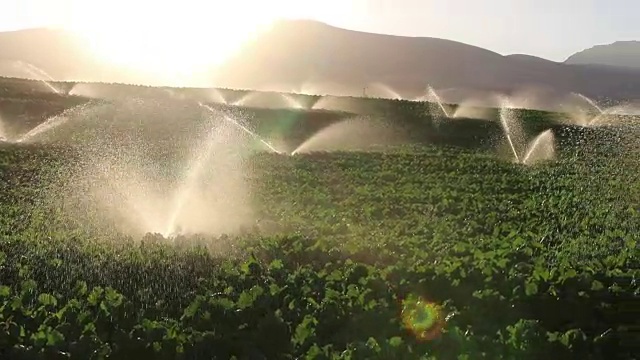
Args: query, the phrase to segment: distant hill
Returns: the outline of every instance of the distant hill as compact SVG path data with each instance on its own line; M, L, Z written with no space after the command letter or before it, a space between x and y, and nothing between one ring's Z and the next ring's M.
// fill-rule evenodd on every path
M640 41L619 41L611 44L595 46L589 49L584 50L573 55L568 58L564 63L571 64L594 65L601 65L632 68L640 69Z
M505 92L516 92L525 87L545 88L560 92L577 91L594 98L640 99L640 69L557 63L527 55L504 56L488 50L458 42L434 38L405 37L359 32L337 28L319 22L303 20L288 20L279 22L244 46L240 52L217 69L210 69L211 86L246 89L360 96L364 92L372 96L373 89L390 92L395 91L406 97L423 95L426 84L450 93ZM43 78L42 74L35 76L29 64L41 69L56 80L158 85L152 78L108 65L91 55L82 40L64 31L44 29L0 33L0 76Z
M506 56L507 58L520 61L540 64L541 63L549 63L552 62L548 60L543 58L531 55L523 54L512 54Z
M504 56L488 50L458 42L434 38L402 37L345 30L314 21L288 20L279 23L244 47L243 51L224 65L216 79L221 83L232 87L255 88L270 88L276 86L284 88L304 88L309 83L339 86L344 92L347 87L352 94L361 94L363 88L373 83L383 83L397 90L414 94L422 93L427 83L438 89L460 88L509 92L528 86L549 88L559 91L577 91L593 97L628 98L640 98L640 71L613 68L605 69L559 63L524 55Z

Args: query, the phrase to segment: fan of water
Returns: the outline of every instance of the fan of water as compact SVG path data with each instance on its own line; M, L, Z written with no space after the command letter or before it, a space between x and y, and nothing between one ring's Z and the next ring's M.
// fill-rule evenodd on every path
M444 118L451 118L450 112L444 104L441 98L435 90L429 84L426 88L426 94L423 96L416 99L416 101L425 101L429 103L429 110L431 114L437 116L435 117L439 119Z
M618 125L623 123L628 120L628 117L633 115L636 109L632 104L621 105L617 105L606 108L600 106L595 101L580 93L571 93L571 96L580 100L584 103L588 104L594 111L585 111L579 107L576 109L564 107L568 111L575 122L582 126L587 127L610 125Z
M260 142L262 144L269 150L275 153L281 154L282 152L277 149L271 144L267 141L243 125L232 117L228 115L223 115L222 118L226 121L231 123L236 127ZM199 103L199 107L200 106L204 108L215 115L216 111L209 106L201 103Z
M208 101L214 103L227 105L229 103L225 97L220 90L213 88L212 89L208 89L207 94Z
M327 96L322 96L312 107L312 109L317 110L337 111L342 112L348 112L356 114L363 114L363 115L368 113L367 107L363 103L362 99L351 97Z
M288 104L289 105L288 108L295 109L302 109L306 108L291 96L292 95L286 94L280 94L285 100Z
M549 129L538 135L529 145L521 163L525 165L532 165L541 161L552 160L555 156L555 137L552 131Z
M366 88L366 95L370 97L377 98L396 100L403 100L403 97L396 91L392 88L388 86L381 83L374 83Z
M597 119L605 115L605 111L593 100L582 94L573 92L566 99L562 107L562 109L570 114L572 121L582 126L587 127L593 125L593 122ZM589 106L589 110L584 108L585 104Z
M69 95L76 96L82 96L92 98L106 97L96 88L100 85L96 84L78 83L73 86L69 92Z
M445 107L441 98L431 86L428 86L428 95L431 100L430 101L431 103L435 103L438 107L444 117L449 118L451 117L448 110Z
M288 94L273 93L250 92L232 104L235 106L248 107L286 109L301 109L305 108Z
M42 136L47 133L48 133L69 121L71 119L81 119L87 117L101 104L97 102L89 102L87 103L81 104L64 111L60 114L49 118L25 134L20 137L15 141L19 143L26 142L30 142L37 138Z
M34 80L38 81L46 87L46 89L56 94L61 92L54 86L50 83L55 81L48 73L34 65L30 63L23 61L12 61L10 66L14 69L18 71L18 77L22 77L26 75L26 77Z
M526 165L530 165L543 160L549 160L553 158L555 154L555 139L552 130L547 130L540 134L527 145L522 126L516 110L507 97L503 97L499 115L499 119L506 139L513 156L515 162Z
M333 124L319 131L304 142L293 151L290 155L319 151L345 151L370 150L395 144L401 142L403 138L402 134L397 130L382 122L372 119L360 117L341 121Z
M510 106L508 99L504 98L503 104L500 110L499 118L505 137L514 156L515 162L520 162L520 158L519 154L523 146L522 145L524 141L524 134L517 117L516 110Z
M584 95L579 93L575 93L575 92L571 94L575 96L576 96L588 103L590 105L595 109L596 109L599 114L600 115L604 114L604 110L599 106L597 105L595 101Z
M201 207L206 206L207 203L198 204L198 200L207 199L213 204L223 207L226 212L232 205L243 197L243 186L242 171L238 172L241 165L240 149L236 148L241 142L239 137L235 136L231 128L219 125L210 131L209 135L205 141L202 150L198 152L188 169L181 185L174 197L164 236L187 230L191 232L206 225L211 219L203 218ZM213 179L216 189L207 189L208 181L210 185ZM210 190L217 192L214 196L215 200L211 198ZM189 205L196 205L197 210L189 209ZM220 211L214 211L208 210L214 214ZM237 186L241 187L239 192ZM199 224L199 220L204 222ZM208 177L205 181L205 175Z
M0 119L0 142L5 142L8 140L8 136L6 132L5 125L3 120L1 116Z
M496 114L495 109L500 108L499 99L495 94L490 94L488 95L468 98L460 103L452 114L452 118L464 118L475 119L490 120L495 119Z
M144 91L152 91L149 89L136 89L134 86L122 84L92 83L77 83L69 90L69 95L76 96L80 96L90 98L107 100L124 101L133 97L138 97L142 96ZM157 92L161 91L160 88L150 88Z
M129 119L151 108L152 104L146 104L113 107L110 122L117 127L90 142L77 144L81 151L78 159L56 198L71 218L96 229L115 227L119 231L139 235L149 232L170 236L189 233L218 234L234 232L253 223L247 179L246 155L250 153L250 135L225 114L193 104L187 111L175 112L178 119L168 116L145 121L144 134L134 134L131 139L123 135L132 131ZM157 139L170 130L186 132L183 142ZM119 119L123 114L127 118Z

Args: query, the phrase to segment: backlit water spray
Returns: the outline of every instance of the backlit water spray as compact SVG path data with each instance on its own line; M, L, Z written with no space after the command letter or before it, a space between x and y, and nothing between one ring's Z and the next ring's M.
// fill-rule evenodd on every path
M81 114L89 115L88 112L92 110L98 103L88 102L65 110L59 115L52 116L16 140L17 143L28 142L43 134L51 131L73 118L79 118Z
M449 118L451 117L448 110L445 107L442 100L435 90L431 86L427 86L427 98L430 103L432 103L436 104L438 108L442 113L443 116Z
M548 160L552 159L555 154L555 138L553 133L550 129L543 132L534 139L530 145L525 155L522 160L522 164L529 165L539 161Z
M252 136L223 112L198 106L194 103L179 108L165 102L144 100L113 105L106 111L100 113L95 126L89 126L73 121L72 139L85 139L88 141L73 141L74 148L79 150L68 176L62 175L60 192L51 192L51 202L57 208L65 209L65 215L81 227L98 233L116 231L134 235L156 233L168 238L192 234L213 235L230 234L253 224L254 218L250 198L251 187L247 180L247 172L252 170L246 164L248 154L252 151ZM75 132L82 133L88 132L90 136L81 136ZM67 131L56 135L68 136Z
M572 94L580 98L585 101L598 111L600 113L597 115L602 115L606 112L594 101L588 97L582 94L573 92Z
M223 115L223 119L233 124L243 131L250 135L252 137L260 142L271 151L279 154L283 152L281 152L268 142L252 131L231 117L227 115ZM199 103L200 106L204 108L213 113L217 113L214 109L209 106L202 103Z
M177 194L168 222L168 226L163 236L168 237L180 231L178 227L178 220L183 211L185 205L190 199L202 176L204 168L217 145L221 144L221 139L219 130L215 127L211 131L206 141L204 149L199 152L197 157L193 163L188 169L187 175L185 180Z
M0 119L0 142L4 142L8 140L8 135L6 132L5 125L3 120L1 116Z
M56 94L60 94L60 91L49 82L55 81L50 75L43 70L30 63L22 61L18 61L17 64L20 68L27 72L29 75L33 77L38 81L45 85L51 91ZM47 79L48 80L44 80L43 77Z
M555 155L555 138L552 130L547 130L539 134L527 145L523 128L517 115L517 111L507 97L502 97L499 119L505 137L513 155L515 162L524 165L531 165L539 161L548 160L552 159Z
M512 128L517 125L514 124L515 118L515 109L512 109L507 99L503 97L503 103L500 109L499 115L499 119L505 136L512 152L514 156L515 162L520 162L520 158L514 140L514 136Z

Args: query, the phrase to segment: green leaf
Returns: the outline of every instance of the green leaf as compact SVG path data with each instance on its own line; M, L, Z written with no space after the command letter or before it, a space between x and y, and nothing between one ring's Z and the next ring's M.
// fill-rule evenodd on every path
M123 304L124 297L115 290L114 289L110 287L106 289L105 295L105 299L107 303L110 307L118 307Z
M83 296L87 294L88 290L88 288L86 282L82 281L78 281L76 284L75 291L78 296Z
M573 278L577 276L577 272L573 269L568 269L563 275L564 279L568 279Z
M370 349L374 350L376 352L380 352L381 350L381 348L375 338L371 337L370 336L366 343L366 346Z
M394 337L393 337L388 340L388 344L392 347L398 347L402 345L403 343L402 337L396 336Z
M279 270L283 268L284 267L283 264L282 260L278 259L276 259L271 262L269 266L270 270Z
M305 356L305 359L309 359L309 360L321 358L322 353L323 355L322 349L316 344L312 344L314 345L310 347Z
M34 342L36 346L41 347L45 345L47 343L48 339L47 333L43 330L41 330L32 334L31 337L32 341Z
M547 281L549 278L549 273L547 270L547 269L540 267L536 267L534 270L533 274L535 278L540 280Z
M241 293L236 303L239 308L247 308L252 306L254 301L254 296L248 291L243 291L245 292Z
M83 334L95 334L96 328L95 324L93 323L89 323L85 325L83 330Z
M228 298L223 297L221 298L213 298L209 300L209 304L213 306L218 306L224 309L225 310L230 310L236 307L236 303L232 301L232 300Z
M599 281L598 280L594 280L591 285L591 290L594 291L598 291L604 289L604 285Z
M296 328L294 338L294 343L298 345L304 344L306 340L315 334L315 325L317 322L315 318L310 315L306 315L303 320Z
M9 297L11 293L11 288L8 286L3 286L5 285L1 286L0 287L0 297Z
M525 294L528 296L536 295L538 292L538 286L537 284L532 282L527 282L525 288Z
M637 251L637 241L633 240L629 240L625 241L625 244L628 249L633 251Z
M25 294L35 290L37 287L37 283L33 280L26 280L20 285L22 285L21 292L23 294Z
M47 345L50 346L55 346L59 345L64 344L65 340L65 338L63 334L56 330L49 330L47 334Z
M53 296L49 294L45 293L38 295L38 301L41 305L46 306L54 306L54 308L57 304L57 299Z
M276 284L270 284L269 287L269 293L273 296L277 295L282 289Z
M189 319L189 318L193 318L199 309L200 305L201 307L202 297L200 296L193 301L187 307L183 312L183 317Z
M91 292L89 295L87 300L90 305L95 306L99 304L101 298L103 293L103 289L99 287L95 287Z

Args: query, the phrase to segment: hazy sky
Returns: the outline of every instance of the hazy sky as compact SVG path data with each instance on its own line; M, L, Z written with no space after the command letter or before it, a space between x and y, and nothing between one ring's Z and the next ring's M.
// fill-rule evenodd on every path
M208 0L206 9L212 12L212 4L228 14L227 19L244 19L248 16L255 19L259 14L266 13L263 5L267 3L274 9L268 16L272 18L277 16L314 18L337 26L358 30L401 35L445 38L483 47L503 54L524 53L560 61L575 52L595 45L609 43L619 40L640 40L640 0L352 0L332 0L316 1L294 0L228 0L224 2ZM72 23L80 17L87 23L92 15L99 19L103 8L111 5L113 1L85 0L0 0L0 30L11 30L30 27L66 24ZM183 7L179 14L187 18L192 14L198 14L197 21L203 22L202 13L194 3L185 8L185 0L155 0L147 7L149 14L154 14L157 6ZM74 4L84 3L82 11L75 11ZM146 2L142 0L128 0L122 4ZM110 22L118 24L119 18L110 18ZM118 11L127 12L128 5ZM257 11L251 10L259 6Z

